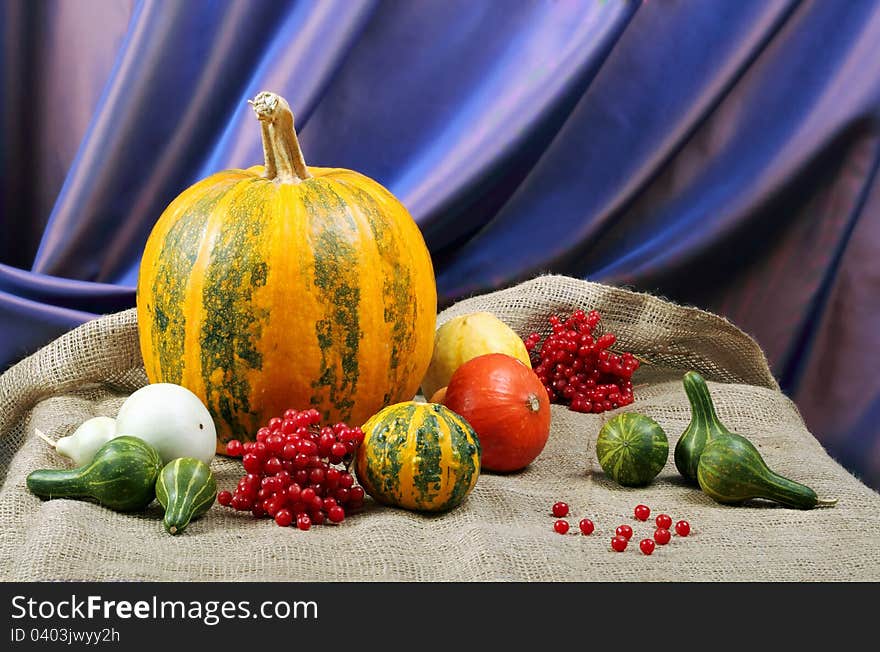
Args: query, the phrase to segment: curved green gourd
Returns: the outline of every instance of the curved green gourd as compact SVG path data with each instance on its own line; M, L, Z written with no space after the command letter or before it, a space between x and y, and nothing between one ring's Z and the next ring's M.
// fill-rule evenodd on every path
M210 467L200 460L190 457L173 459L161 470L156 485L156 498L165 509L163 521L166 531L173 535L182 533L191 521L205 513L214 504L217 494L217 485Z
M684 375L683 383L691 408L691 421L679 439L674 450L674 462L680 474L692 482L697 482L697 470L700 457L707 443L715 437L734 434L719 421L706 383L703 377L695 371L689 371Z
M604 424L599 433L596 445L596 453L600 466L607 475L623 486L644 486L656 477L666 464L669 452L667 435L656 422L648 417L637 413L629 412L617 415Z
M123 435L112 439L99 448L91 462L73 470L51 469L34 471L27 478L26 483L29 491L42 498L80 498L92 499L104 506L117 511L131 511L145 508L155 497L155 486L162 464L158 451L150 444L138 438Z
M724 436L712 439L704 446L698 462L697 475L700 488L717 502L725 504L737 504L753 498L761 498L771 500L791 508L808 509L818 506L829 506L835 504L837 500L820 500L813 489L777 474L769 468L756 448L748 439L732 432Z

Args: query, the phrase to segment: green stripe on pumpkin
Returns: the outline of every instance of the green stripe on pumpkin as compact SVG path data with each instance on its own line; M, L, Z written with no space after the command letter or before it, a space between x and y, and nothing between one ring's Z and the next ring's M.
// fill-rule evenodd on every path
M417 500L421 505L430 506L440 491L442 478L441 461L443 454L442 445L443 435L437 416L432 414L427 414L418 426L416 433L416 448L418 452L413 478L414 489L418 493Z
M220 186L207 187L202 195L169 230L164 239L155 274L157 288L162 288L162 292L154 295L155 304L146 306L155 326L151 332L153 349L157 354L164 382L179 383L183 373L186 320L183 309L186 304L187 287L193 265L196 261L209 215L228 189L228 183Z
M312 384L314 393L310 400L311 405L316 407L324 403L322 395L326 392L332 405L339 412L341 421L347 421L350 417L359 378L359 350L362 334L359 321L360 287L357 246L355 242L356 224L342 198L325 183L315 179L308 182L310 189L301 195L308 215L315 263L313 276L319 301L329 312L326 318L317 321L315 328L321 354L320 375ZM329 409L324 409L323 418L329 420ZM336 367L334 360L340 360L340 369Z
M449 425L453 460L458 461L458 470L448 499L441 509L446 510L456 506L461 503L469 492L473 483L480 472L481 449L477 435L470 426L455 414L451 413L446 416L446 420ZM436 410L442 406L436 406Z
M251 294L265 283L268 271L260 250L264 221L253 219L253 215L262 213L267 196L259 181L242 181L249 186L228 206L227 216L213 246L210 261L206 270L202 301L205 313L200 332L200 352L207 407L229 424L236 435L250 436L256 425L256 416L251 414L250 398L251 388L246 376L247 370L262 370L263 359L258 347L264 321L269 317L269 310L251 305Z
M409 266L403 263L397 239L389 235L395 228L373 195L354 185L338 180L353 197L360 213L366 218L379 254L387 267L383 280L384 320L391 328L389 361L388 365L389 387L400 387L405 385L404 380L413 373L412 362L407 354L414 348L415 332L412 326L416 318L417 301L412 291L412 280ZM395 397L388 391L383 398L384 404L399 397ZM401 358L408 360L401 368Z
M402 496L400 476L407 452L407 437L408 425L413 419L417 406L410 404L402 406L387 408L380 426L370 439L370 455L373 462L367 466L367 480L380 496L393 496L399 500Z

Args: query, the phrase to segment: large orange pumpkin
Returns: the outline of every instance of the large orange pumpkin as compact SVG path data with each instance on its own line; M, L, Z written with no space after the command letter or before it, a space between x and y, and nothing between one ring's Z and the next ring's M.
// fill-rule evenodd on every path
M437 299L433 267L422 234L405 207L379 183L351 170L305 166L295 133L292 114L286 100L272 93L261 93L251 102L261 124L266 165L220 172L185 189L164 211L150 235L142 258L137 293L140 344L149 381L181 384L200 396L216 420L219 453L231 438L250 440L261 425L288 408L318 408L325 421L361 425L381 407L413 398L432 355Z

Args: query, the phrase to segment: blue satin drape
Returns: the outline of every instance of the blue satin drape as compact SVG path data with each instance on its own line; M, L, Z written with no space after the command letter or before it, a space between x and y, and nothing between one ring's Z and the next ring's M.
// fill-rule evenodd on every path
M412 2L356 0L105 0L98 2L7 0L0 5L0 370L85 319L131 306L141 248L157 216L178 192L211 172L261 161L259 133L245 100L267 88L283 94L292 105L308 163L354 168L382 182L410 208L432 250L442 304L549 270L637 288L722 313L760 341L785 391L795 400L810 428L833 455L870 485L880 488L880 382L872 370L880 356L880 262L880 184L877 173L880 156L880 3L871 1L769 0L417 0Z

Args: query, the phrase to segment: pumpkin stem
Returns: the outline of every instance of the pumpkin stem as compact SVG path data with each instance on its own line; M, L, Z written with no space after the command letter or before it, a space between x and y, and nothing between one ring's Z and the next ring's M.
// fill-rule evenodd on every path
M283 183L297 183L312 177L305 163L295 131L293 114L286 100L273 92L260 92L250 103L261 124L266 171L265 178Z
M538 412L540 409L540 402L537 396L533 393L528 395L528 399L529 407L532 412Z

